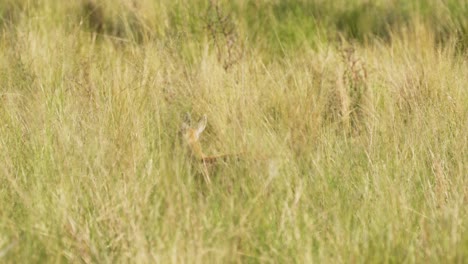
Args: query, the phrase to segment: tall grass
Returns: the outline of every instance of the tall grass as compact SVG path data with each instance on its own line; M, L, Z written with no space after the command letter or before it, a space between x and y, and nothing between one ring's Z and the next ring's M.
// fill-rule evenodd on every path
M300 262L337 263L360 262L460 263L468 257L468 105L467 4L463 1L291 1L95 1L1 1L0 7L0 261L9 263L64 262L106 263L191 262ZM212 154L245 152L244 160L217 165L208 187L186 154L178 132L185 112L197 118L206 113L209 122L201 140L205 152Z

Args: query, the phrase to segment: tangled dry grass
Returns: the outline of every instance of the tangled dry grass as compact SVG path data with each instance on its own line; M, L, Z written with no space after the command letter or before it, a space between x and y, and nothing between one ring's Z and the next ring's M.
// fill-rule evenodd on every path
M8 0L0 2L0 239L0 261L10 263L45 262L119 263L175 262L206 263L234 262L325 263L361 262L460 263L468 258L468 129L468 72L466 3L462 1L272 1L160 1L140 0L98 1ZM199 117L206 113L209 120L199 141L205 154L244 153L241 162L226 162L210 171L209 189L186 152L179 133L185 111ZM267 164L256 157L274 157L274 162Z

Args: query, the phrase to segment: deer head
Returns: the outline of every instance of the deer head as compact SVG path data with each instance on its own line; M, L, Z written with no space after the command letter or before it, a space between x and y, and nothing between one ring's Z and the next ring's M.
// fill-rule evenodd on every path
M205 114L194 127L192 123L191 119L190 114L187 113L182 124L181 128L182 136L189 149L191 153L191 156L199 160L203 160L205 158L205 154L203 153L201 145L199 141L201 133L205 130L207 123L207 117Z

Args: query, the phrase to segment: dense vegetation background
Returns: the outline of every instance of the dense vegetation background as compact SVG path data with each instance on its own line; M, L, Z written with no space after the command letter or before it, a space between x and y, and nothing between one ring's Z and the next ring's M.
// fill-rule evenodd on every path
M61 1L47 0L1 0L0 11L0 261L9 263L66 262L103 263L128 262L139 263L158 262L223 263L227 262L328 263L380 262L397 263L462 263L468 256L468 2L461 0L314 0L162 1L143 0ZM209 169L213 183L207 186L196 163L188 157L178 131L186 111L196 119L206 113L209 125L200 140L207 154L244 152L242 159L220 163Z

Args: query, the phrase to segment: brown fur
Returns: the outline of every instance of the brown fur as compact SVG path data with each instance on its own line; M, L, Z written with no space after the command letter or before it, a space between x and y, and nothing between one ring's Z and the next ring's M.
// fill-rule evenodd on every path
M187 114L185 120L182 125L182 135L185 142L188 147L190 154L191 158L198 162L201 166L202 171L206 182L210 183L211 181L209 176L208 167L215 164L220 161L225 161L232 158L238 158L243 153L231 154L226 154L209 156L204 154L202 147L199 140L202 133L206 127L207 119L205 114L195 127L191 125L191 119L189 114Z

